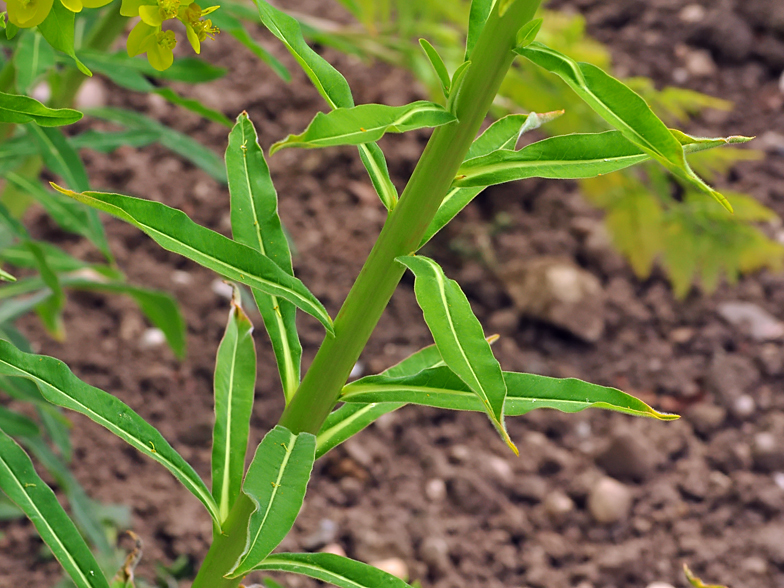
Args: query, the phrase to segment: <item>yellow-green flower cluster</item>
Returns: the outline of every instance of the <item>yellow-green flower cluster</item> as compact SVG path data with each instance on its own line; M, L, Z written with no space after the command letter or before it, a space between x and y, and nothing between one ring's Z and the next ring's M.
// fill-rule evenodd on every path
M219 8L215 6L203 9L194 2L184 3L179 0L123 0L120 13L124 16L132 17L138 16L142 19L135 25L128 37L127 46L129 57L146 53L151 67L161 71L171 66L173 61L173 49L177 42L173 31L162 29L163 23L168 20L177 19L185 25L188 40L196 53L200 53L201 42L208 38L212 39L219 31L210 20L202 18Z
M6 0L7 11L9 21L20 28L31 28L41 24L51 11L53 4L53 0ZM109 4L112 0L61 0L63 5L69 10L73 12L79 12L84 8L99 8Z

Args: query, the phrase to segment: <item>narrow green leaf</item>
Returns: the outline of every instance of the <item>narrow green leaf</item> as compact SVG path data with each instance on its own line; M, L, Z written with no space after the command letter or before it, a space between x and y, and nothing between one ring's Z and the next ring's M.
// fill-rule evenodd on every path
M465 61L469 60L481 32L497 0L472 0L470 9L465 54Z
M193 494L204 504L216 525L220 528L220 518L217 505L205 484L194 470L169 444L156 429L147 423L132 409L115 397L78 379L61 361L45 356L23 353L7 342L0 340L0 374L30 379L37 384L43 396L51 403L83 414L95 422L103 426L141 452L163 465Z
M100 119L119 124L129 129L150 131L158 133L161 144L203 170L219 182L226 183L226 177L223 163L215 153L188 136L153 120L139 113L119 108L104 107L88 110L89 115Z
M5 271L0 268L0 281L16 282L16 278L11 274Z
M328 553L282 553L271 555L255 567L254 570L278 571L294 573L307 576L343 588L410 588L407 583L393 575L365 563Z
M64 462L54 453L40 436L28 436L19 441L51 475L55 482L64 492L67 498L74 521L91 543L101 552L105 554L112 553L113 549L109 544L107 537L94 502L89 498L84 489L73 476Z
M365 404L355 403L347 403L332 412L327 418L318 434L316 444L316 460L333 448L339 445L371 424L380 417L405 405L405 403L382 402Z
M367 171L373 185L382 202L388 211L392 210L398 202L399 196L396 188L390 178L386 159L382 150L376 143L371 142L357 146L361 160Z
M236 241L267 256L289 275L294 275L288 242L278 214L277 195L253 125L245 112L238 117L236 125L230 134L226 155L226 165L231 201L231 220L233 236ZM290 401L300 382L300 369L302 350L296 327L296 307L289 301L255 290L254 297L273 347L286 401Z
M448 70L443 60L437 51L427 39L420 38L419 43L429 61L441 84L442 90L445 98L449 96L451 81Z
M147 234L165 249L182 255L232 280L288 300L304 311L318 319L331 334L333 330L331 319L322 305L299 280L286 273L272 260L256 251L195 223L183 212L160 203L117 194L93 192L78 193L53 185L60 192L132 224Z
M139 64L143 60L128 57L126 53L109 53L88 51L79 51L85 64L96 72L106 77L120 87L142 93L152 92L155 87L140 70Z
M0 430L6 433L7 435L16 437L23 436L33 437L39 435L40 431L37 424L31 419L25 416L0 405Z
M619 131L631 142L674 174L717 199L728 211L733 212L729 202L718 192L711 188L695 174L686 161L682 147L679 141L653 112L643 98L624 84L594 65L576 62L570 58L536 41L527 47L514 50L541 67L558 75L598 114Z
M290 135L285 139L272 145L269 153L273 154L280 149L290 147L317 148L344 145L357 145L378 140L386 133L401 133L416 129L436 127L456 121L455 117L439 105L425 101L419 101L403 106L397 107L375 104L366 104L350 108L340 108L327 113L318 113L303 133L299 135Z
M215 413L212 454L212 493L219 508L222 524L226 519L240 492L245 468L245 457L247 449L256 378L256 354L252 336L253 326L240 305L239 290L236 286L225 332L217 353L214 379Z
M265 0L255 0L258 7L260 18L265 27L282 42L297 61L318 91L333 109L354 107L354 103L350 88L344 77L330 64L309 47L305 41L299 24L294 18L275 8Z
M0 92L0 122L23 124L35 121L38 125L50 127L67 125L76 122L82 118L82 113L72 109L52 109L45 106L36 100L27 96L9 94Z
M5 494L19 506L33 523L41 537L69 575L78 588L110 588L100 568L81 535L63 509L52 491L35 472L33 465L26 453L7 435L0 430L0 486Z
M232 127L232 123L225 115L218 111L210 108L195 99L181 96L168 87L158 87L153 92L161 96L168 101L176 105L191 111L207 119L227 127Z
M37 141L46 166L53 172L61 177L70 188L79 191L89 190L89 183L85 169L76 151L68 142L63 134L59 129L32 126L28 129Z
M450 113L455 113L455 106L458 102L466 75L471 65L472 61L466 61L455 70L450 83L450 93L447 101L446 108Z
M90 129L82 133L68 138L69 142L74 149L91 149L103 153L110 153L122 146L128 146L136 148L143 147L159 140L160 136L157 132L150 130L144 130L138 129L115 132L107 132Z
M73 454L73 449L70 437L71 429L73 425L71 421L63 415L61 409L42 400L43 402L37 403L36 410L41 422L45 434L59 452L62 459L66 462L70 462ZM37 387L28 380L24 380L16 379L30 385L38 392ZM23 348L23 351L29 351Z
M19 39L13 58L16 71L16 86L19 91L26 94L40 75L47 71L55 65L55 56L52 48L37 31L30 31Z
M37 181L32 180L14 172L7 172L4 177L10 182L42 205L50 216L63 230L84 236L94 244L108 260L112 258L105 232L100 222L96 224L91 217L91 210L83 205L57 193L48 191Z
M5 301L0 307L0 326L4 323L13 321L19 317L31 311L40 303L48 297L51 296L51 292L47 290L27 297Z
M480 324L476 318L466 297L456 282L447 278L440 267L431 259L419 255L396 258L415 274L415 294L439 352L444 361L469 387L480 399L486 412L506 443L517 453L516 448L509 437L504 424L504 401L507 391L500 365L494 356Z
M75 13L65 8L60 0L54 0L52 7L47 17L38 26L38 30L52 47L70 56L74 61L78 69L85 75L89 77L93 75L90 71L79 59L75 54L74 43L74 31Z
M516 49L522 49L534 42L542 26L543 22L543 18L537 18L526 23L518 32L516 38Z
M41 277L46 286L51 290L52 295L38 305L36 311L48 332L56 339L61 341L65 338L65 333L62 318L62 312L66 299L59 280L57 276L49 266L43 251L38 245L30 241L26 244L34 257Z
M466 157L466 160L477 158L502 149L507 150L514 149L520 137L525 133L538 128L542 125L562 115L564 111L555 111L546 113L514 114L505 116L492 124L473 142ZM448 223L480 193L484 190L484 187L461 188L452 186L442 202L433 220L426 231L420 244L420 248Z
M343 76L329 63L308 46L304 39L300 25L296 20L274 7L264 0L255 0L257 5L262 23L282 42L297 61L318 91L332 109L354 107L354 101L349 85ZM360 157L382 202L388 210L392 210L398 199L396 190L389 176L387 165L382 150L376 145L365 144L359 146Z
M657 411L638 399L619 390L585 382L573 378L559 379L531 374L504 372L503 376L508 390L503 413L507 416L520 416L538 408L549 408L568 413L574 413L590 408L599 408L642 417L648 417L666 421L680 418L676 415ZM371 403L410 403L446 409L486 412L482 402L462 380L446 366L427 369L413 375L390 377L385 375L369 376L348 384L344 387L340 400L350 404L357 403L362 406L367 406Z
M277 426L264 437L258 447L243 484L243 491L255 505L256 509L250 519L245 549L226 577L240 577L246 575L262 562L283 539L292 527L302 505L315 457L315 436L307 433L296 435L281 426Z
M222 9L211 14L210 17L214 25L220 28L221 32L230 34L232 36L270 67L280 78L286 82L291 82L291 76L285 66L250 35L241 20L229 13L224 5Z
M18 219L14 217L4 204L0 201L0 225L3 225L9 234L21 239L30 239L30 235L26 229Z

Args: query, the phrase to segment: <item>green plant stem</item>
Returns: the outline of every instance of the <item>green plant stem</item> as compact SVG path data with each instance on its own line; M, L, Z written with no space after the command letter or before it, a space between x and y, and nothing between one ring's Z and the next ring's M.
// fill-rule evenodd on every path
M502 1L497 3L485 26L472 55L473 66L468 71L456 109L459 122L435 130L398 204L390 216L335 321L335 335L325 339L297 392L281 417L280 424L296 433L306 432L316 434L336 402L340 392L390 299L405 270L395 259L415 251L475 138L514 57L512 52L517 31L534 16L541 0L514 0L510 3ZM234 506L221 534L216 538L193 584L193 588L237 588L239 580L228 580L223 576L241 553L248 523L250 501L243 497ZM499 16L499 5L507 5L504 15Z
M109 49L120 34L124 31L128 18L121 15L119 11L119 6L113 5L108 8L99 21L90 31L83 44L83 48L99 51L105 51ZM80 87L87 77L75 68L70 68L63 75L51 102L53 107L58 108L71 107Z

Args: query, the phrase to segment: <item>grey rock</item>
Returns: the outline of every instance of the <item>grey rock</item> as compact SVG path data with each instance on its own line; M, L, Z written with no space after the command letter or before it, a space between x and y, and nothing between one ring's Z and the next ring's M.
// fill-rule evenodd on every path
M686 416L698 433L705 435L712 433L720 427L724 423L727 413L726 409L718 405L708 402L701 402L692 406L687 413Z
M549 323L566 330L578 337L589 342L598 342L604 331L605 297L599 280L567 259L547 257L528 262L521 262L509 265L500 272L500 276L517 309L524 314Z
M784 324L775 317L755 304L747 302L726 302L719 305L718 310L721 317L731 325L737 328L758 342L778 340L784 337Z
M611 478L605 477L599 480L591 490L588 499L588 507L591 515L596 522L602 524L611 524L628 518L632 503L632 496L630 490L623 484Z
M449 553L449 548L448 544L443 538L430 536L425 538L419 548L419 554L422 561L427 564L431 571L437 574L443 574L450 568Z
M596 462L608 475L621 480L628 480L641 481L647 479L654 469L657 461L657 452L650 444L643 441L631 433L627 432L621 432L614 435L606 449L597 457Z
M771 432L759 432L754 437L752 447L752 455L755 467L769 472L784 470L784 445L781 438Z
M564 520L574 509L575 505L571 498L559 490L557 490L548 494L544 501L544 508L550 518L557 522Z

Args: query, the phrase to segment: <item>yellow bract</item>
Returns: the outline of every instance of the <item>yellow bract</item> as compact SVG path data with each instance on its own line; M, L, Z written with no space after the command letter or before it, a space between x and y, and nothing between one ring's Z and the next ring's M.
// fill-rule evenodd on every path
M72 12L78 13L84 8L99 8L108 4L113 0L61 0L63 6Z
M176 39L173 31L163 31L160 26L151 26L141 20L132 30L128 37L127 48L129 56L134 56L146 53L149 64L159 72L169 68L173 62L173 49L176 44Z
M40 24L48 15L51 10L53 4L53 0L7 0L6 3L9 21L20 28L31 28Z

